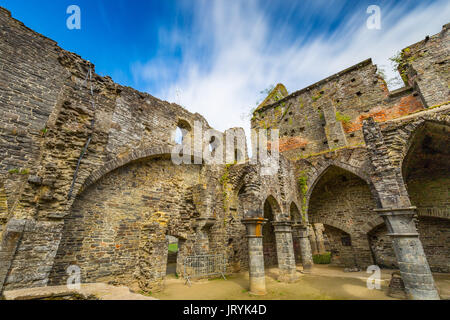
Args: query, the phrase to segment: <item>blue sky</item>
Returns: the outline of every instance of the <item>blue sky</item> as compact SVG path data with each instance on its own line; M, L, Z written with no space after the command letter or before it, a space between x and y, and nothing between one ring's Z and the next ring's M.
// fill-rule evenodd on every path
M441 30L443 24L450 22L450 2L446 0L390 1L386 0L354 1L313 0L309 1L205 0L69 0L0 0L0 5L11 11L13 16L29 27L58 42L62 48L76 53L95 64L97 73L111 76L114 81L149 93L159 98L181 104L190 111L202 114L214 128L221 130L240 125L248 131L249 121L242 116L261 99L260 91L279 82L284 83L290 93L370 57L391 77L395 76L387 59L401 49ZM74 4L81 8L81 30L68 30L66 26L67 7ZM369 5L378 5L381 9L381 30L369 30L366 26L367 15L366 10Z

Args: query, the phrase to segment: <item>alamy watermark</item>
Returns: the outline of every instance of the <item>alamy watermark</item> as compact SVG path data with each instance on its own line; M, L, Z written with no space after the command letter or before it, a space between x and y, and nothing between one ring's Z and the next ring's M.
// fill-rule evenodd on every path
M69 276L67 280L67 288L70 290L75 290L73 289L79 290L81 287L81 268L76 265L71 265L67 268L66 272Z
M377 5L371 5L367 8L366 13L371 15L367 18L366 24L367 28L373 30L380 30L381 28L381 8Z
M380 290L381 288L381 272L380 268L376 265L372 265L368 267L366 272L368 273L372 273L372 275L367 279L366 284L368 289L371 290L375 289Z
M79 6L75 5L71 5L67 7L66 13L70 15L67 19L66 21L66 25L69 30L80 30L81 28L81 10Z

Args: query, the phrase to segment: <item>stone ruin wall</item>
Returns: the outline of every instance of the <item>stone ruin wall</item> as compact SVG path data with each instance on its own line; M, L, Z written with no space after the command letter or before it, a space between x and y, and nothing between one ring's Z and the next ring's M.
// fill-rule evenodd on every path
M0 159L1 187L1 226L6 236L2 244L0 281L8 289L64 283L69 275L65 271L70 264L81 267L83 281L102 281L132 285L136 281L143 290L159 289L165 272L167 253L166 235L176 236L181 242L177 271L181 275L183 257L192 254L223 253L228 261L227 271L234 272L247 269L248 257L245 226L239 221L245 216L238 194L248 170L248 165L221 166L188 165L176 166L170 162L170 152L175 143L173 133L178 126L193 128L196 120L206 129L211 128L202 116L190 113L181 107L116 84L109 78L95 75L95 67L76 55L59 48L55 42L36 33L11 17L9 12L0 8L1 41L0 78L5 85L0 98L2 155ZM251 206L260 207L269 193L276 194L280 204L299 202L289 163L282 161L280 174L257 183L261 194L252 199ZM92 140L81 162L72 197L68 197L77 162L90 135ZM85 80L90 66L93 72L92 82L94 105L91 104L90 80ZM209 218L214 222L205 225L204 220Z
M378 216L370 210L379 204L371 180L372 169L362 130L363 120L372 117L380 124L448 102L448 25L437 35L410 47L401 66L410 86L390 93L370 59L290 95L282 86L260 106L252 120L252 128L280 128L280 170L276 176L261 178L258 173L259 168L248 164L217 166L191 165L175 166L170 161L170 150L175 144L173 133L177 126L201 122L205 128L210 128L205 119L178 106L114 83L110 78L96 75L94 67L77 55L59 48L55 42L36 33L11 17L9 12L0 8L0 153L0 236L4 237L0 250L0 289L4 282L7 289L65 283L67 265L74 264L81 266L83 281L101 281L131 285L137 283L143 291L161 288L167 257L167 234L181 239L180 257L195 253L224 253L228 260L227 271L234 272L248 269L248 250L242 218L263 215L265 199L272 195L279 207L274 214L275 221L289 221L292 203L300 211L298 219L313 223L324 223L331 250L336 252L334 263L347 266L354 263L355 253L362 252L359 265L369 264L371 258L387 264L395 258L388 244ZM448 178L438 176L426 181L428 193L421 186L425 181L409 180L408 187L412 202L430 216L419 221L419 228L430 265L434 270L443 271L450 260L448 246L436 245L448 239L448 220L438 224L433 216L448 219ZM90 135L93 139L81 163L72 198L67 198L78 159ZM326 174L330 164L346 170L347 181L336 183L343 175ZM90 82L84 80L91 65L93 71L94 107L91 103ZM325 192L313 192L327 185L319 179L330 176L331 197ZM351 234L353 247L342 247L340 239L345 232ZM383 129L386 136L394 135L401 125L392 129ZM350 197L358 201L344 201ZM181 274L179 261L176 269ZM369 243L368 235L375 237Z
M414 118L427 110L438 109L450 102L449 56L449 24L439 33L404 49L399 56L399 73L406 84L403 88L390 92L383 78L377 74L377 68L369 59L303 89L289 94L282 84L278 84L265 101L255 110L251 128L274 128L280 131L280 152L295 163L296 177L304 193L302 197L303 214L308 216L309 222L325 224L325 231L334 252L332 263L343 266L365 266L375 263L386 266L397 266L394 253L386 229L378 226L384 221L372 210L380 205L376 189L371 183L372 166L361 127L364 120L370 117L385 127L386 140L390 145L396 135L404 135L405 125L394 121L410 115ZM416 206L419 215L418 228L432 271L447 272L450 259L448 243L450 232L448 221L450 215L448 202L450 181L444 173L448 171L449 157L428 159L423 150L414 150L418 158L426 159L418 166L417 172L399 179L406 185L412 204ZM352 246L343 246L341 238L351 234ZM419 169L430 162L441 164L427 171ZM343 173L332 175L330 167L344 168ZM448 136L433 140L433 144L440 139L448 150ZM392 145L392 154L397 156L397 147ZM408 155L404 153L398 155L402 161ZM309 239L315 239L316 235L312 234Z

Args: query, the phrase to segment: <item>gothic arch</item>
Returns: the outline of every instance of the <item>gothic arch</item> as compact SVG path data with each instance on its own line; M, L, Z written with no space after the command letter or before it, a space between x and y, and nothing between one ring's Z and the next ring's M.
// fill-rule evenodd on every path
M389 147L392 150L397 150L391 160L393 165L398 168L402 168L404 160L408 154L410 149L417 137L425 127L427 123L435 123L441 125L450 126L450 116L448 115L435 113L422 116L417 120L402 127L397 129L398 133L396 134L392 142Z
M307 181L308 189L306 195L302 195L306 198L306 208L309 208L310 199L313 192L317 184L330 168L335 167L342 169L351 173L358 177L367 183L373 195L377 198L369 176L362 168L355 167L343 162L334 160L327 162L320 167L312 176L308 177L308 183Z
M109 161L102 166L91 173L86 179L82 185L75 194L79 195L81 192L96 182L102 177L118 168L126 165L132 162L148 158L162 157L171 155L171 147L167 146L161 146L163 147L144 148L140 149L136 149L132 151L125 156L121 157L117 157Z
M298 206L295 201L292 201L289 207L289 215L292 222L301 222L302 218L302 216Z
M271 209L273 214L273 221L278 221L280 218L281 213L282 215L282 210L278 200L274 197L274 196L270 195L266 197L265 198L263 205L264 210L267 204L268 205L272 208ZM265 215L265 211L263 217L266 218Z

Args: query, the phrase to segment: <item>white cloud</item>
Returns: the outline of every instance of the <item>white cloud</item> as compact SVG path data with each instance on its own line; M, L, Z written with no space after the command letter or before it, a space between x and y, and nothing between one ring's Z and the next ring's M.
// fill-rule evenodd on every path
M370 57L379 65L387 65L386 69L388 76L393 77L388 58L401 49L422 39L427 35L431 35L439 32L450 16L450 3L446 1L438 1L427 6L422 6L410 12L406 5L382 8L382 30L367 30L366 25L367 14L364 7L360 14L351 17L330 35L323 35L304 41L308 35L309 29L297 35L292 34L293 28L286 24L270 25L273 21L255 1L206 1L198 2L194 10L192 29L187 34L185 30L161 30L161 42L172 48L181 48L182 60L166 61L163 53L156 59L134 66L133 71L135 78L149 84L148 91L156 97L170 101L179 102L190 111L202 114L214 128L222 131L228 128L238 126L243 127L249 135L249 120L241 119L241 114L252 108L260 97L259 92L270 85L282 82L291 93ZM310 5L308 13L303 14L306 18L322 9ZM336 15L342 8L334 8L333 14ZM159 91L150 90L158 83ZM297 14L296 10L291 10L290 15Z

